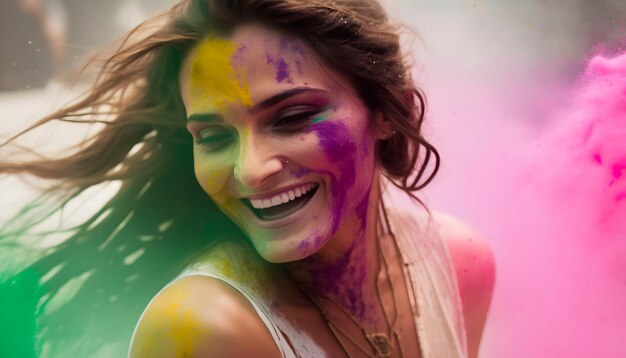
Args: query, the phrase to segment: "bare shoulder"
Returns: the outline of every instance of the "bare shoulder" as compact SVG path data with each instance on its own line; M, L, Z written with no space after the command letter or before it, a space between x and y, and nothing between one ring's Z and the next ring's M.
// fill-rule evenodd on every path
M439 225L442 238L447 244L456 272L463 306L464 316L468 337L468 346L470 357L477 356L479 345L493 292L495 277L495 263L492 251L489 244L478 232L462 221L448 214L433 212L433 218Z
M179 280L157 295L147 308L137 328L130 352L130 357L245 357L249 356L262 357L280 357L279 351L269 331L248 300L231 286L217 279L201 276L190 276Z
M456 268L460 272L465 273L460 279L469 275L478 274L482 277L484 282L488 277L490 273L492 277L495 273L495 267L493 255L490 245L475 229L459 219L449 214L438 212L433 212L433 218L439 227L441 236L447 244Z

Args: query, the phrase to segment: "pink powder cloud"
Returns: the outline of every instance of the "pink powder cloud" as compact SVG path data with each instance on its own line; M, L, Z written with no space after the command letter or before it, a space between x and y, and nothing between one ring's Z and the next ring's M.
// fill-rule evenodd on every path
M497 265L496 288L480 354L480 358L574 357L626 357L624 334L626 330L626 53L615 57L596 56L592 58L575 83L535 68L526 73L478 69L480 76L445 69L432 71L424 84L431 108L427 133L441 151L443 161L440 175L425 194L432 208L452 213L476 227L492 245Z
M496 291L490 324L483 353L489 357L625 357L626 351L623 335L626 330L626 54L612 58L597 56L590 61L584 74L568 95L571 103L553 113L549 126L539 137L518 148L510 161L492 163L500 169L502 199L495 198L503 212L493 215L486 232L492 235L501 280Z

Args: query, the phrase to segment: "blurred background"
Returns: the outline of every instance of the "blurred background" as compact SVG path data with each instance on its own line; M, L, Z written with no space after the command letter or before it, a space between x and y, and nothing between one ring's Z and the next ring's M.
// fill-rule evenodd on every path
M426 134L439 149L444 161L437 179L424 193L431 208L455 214L479 230L493 246L497 267L496 288L481 350L481 357L626 357L626 304L626 200L604 201L604 195L626 193L622 171L626 169L626 147L614 133L626 133L626 112L621 117L601 116L594 112L604 99L589 101L589 79L583 76L590 60L599 53L608 58L624 52L626 43L626 2L622 0L384 0L392 19L408 25L404 45L414 64L414 77L426 93L429 107ZM0 141L24 128L85 89L88 81L74 81L73 75L94 52L113 46L122 35L148 17L173 5L167 0L4 0L0 1ZM613 186L607 190L606 179L579 139L579 129L596 117L597 146L613 157ZM7 218L35 192L19 178L0 179L0 221ZM38 149L64 145L85 135L85 128L49 126L45 133L27 139L24 144L36 145ZM623 103L626 93L617 91L604 100Z

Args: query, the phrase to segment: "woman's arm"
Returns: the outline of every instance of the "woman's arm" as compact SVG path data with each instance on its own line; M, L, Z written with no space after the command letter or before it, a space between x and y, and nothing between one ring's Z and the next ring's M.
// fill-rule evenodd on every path
M495 263L491 249L487 242L477 232L461 221L447 214L435 213L434 217L440 227L442 237L447 244L456 270L463 308L467 337L469 357L477 357L480 343L492 296L495 278Z
M281 357L280 353L269 331L248 300L228 284L213 278L201 276L189 276L178 281L159 294L148 307L137 328L130 352L130 358L159 357Z

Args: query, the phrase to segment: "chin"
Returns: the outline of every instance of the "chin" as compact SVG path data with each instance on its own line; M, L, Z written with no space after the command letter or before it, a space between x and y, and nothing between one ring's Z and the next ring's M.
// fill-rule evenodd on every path
M252 244L259 255L265 260L272 263L286 263L301 260L316 253L326 242L330 236L331 218L329 209L328 196L326 192L326 185L319 183L310 192L310 196L304 193L301 197L306 199L299 206L292 208L287 215L269 220L263 218L262 214L272 214L265 212L255 214L255 210L246 205L240 204L238 200L230 208L235 209L229 212L222 210L240 227Z
M262 241L260 242L251 240L258 254L265 260L271 263L277 264L293 262L304 259L316 253L325 245L328 240L321 235L315 233L303 238L296 238L296 237L274 240L270 243Z

